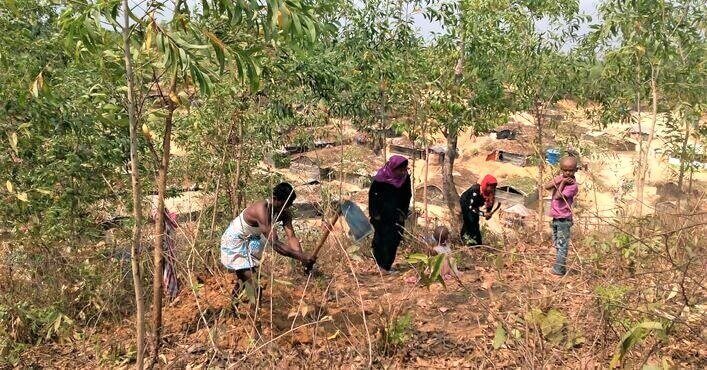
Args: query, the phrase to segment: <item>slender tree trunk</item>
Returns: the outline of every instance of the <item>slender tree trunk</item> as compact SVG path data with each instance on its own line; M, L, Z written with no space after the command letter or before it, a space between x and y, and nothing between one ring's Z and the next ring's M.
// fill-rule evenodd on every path
M639 209L638 216L643 217L644 189L649 163L648 163L651 147L654 137L657 120L657 107L658 93L656 83L658 74L657 67L651 66L651 78L650 83L652 104L651 121L651 128L646 141L642 149L637 185L637 200ZM639 130L643 131L640 124L640 114L639 117ZM642 131L640 134L642 139Z
M387 144L386 146L387 116L386 112L387 98L385 89L382 85L380 90L379 121L379 130L375 137L376 142L374 145L374 153L379 156L382 152L384 164L387 160Z
M416 190L415 183L416 177L415 175L417 155L416 148L416 140L412 140L413 155L412 162L411 185L412 195L413 195L411 200L412 204L412 210L411 214L412 216L412 220L411 231L415 231L417 224L417 215L415 209L415 188Z
M152 319L153 324L152 331L152 364L156 364L161 342L162 320L162 302L163 292L162 283L164 267L164 259L163 246L165 235L165 204L164 204L170 157L171 141L171 135L173 124L173 117L176 107L172 101L167 98L162 100L167 101L168 107L167 115L165 118L165 128L162 147L162 157L158 169L157 190L158 190L154 232L153 257L154 263L153 290L153 296ZM176 82L172 81L169 92L174 93Z
M682 119L685 121L685 130L681 149L680 160L679 176L678 183L678 189L682 192L683 190L684 180L686 169L687 150L689 138L691 133L691 128L689 119L686 119L684 113Z
M232 214L231 218L235 218L236 216L236 210L239 208L237 200L237 192L234 188L233 186L232 179L229 177L226 182L226 191L228 195L229 206Z
M641 100L640 85L641 75L640 60L637 69L637 111L637 121L639 141L639 156L637 166L637 170L635 174L636 180L636 217L642 217L643 198L644 176L642 176L643 162L645 157L644 153L645 149L645 145L643 137L641 114ZM640 234L640 230L636 229L636 235Z
M209 239L213 238L213 234L215 226L218 204L220 190L220 186L223 175L223 168L226 160L230 151L230 142L233 129L234 121L236 118L234 114L231 123L228 133L226 136L226 140L224 148L224 154L223 154L218 168L219 174L217 178L214 196L213 209L211 223L210 228ZM226 181L229 182L228 178Z
M429 229L429 224L428 201L428 188L427 190L428 183L429 161L429 148L427 154L426 152L425 165L424 173L423 196L424 211L425 219L425 226ZM426 138L426 131L425 133L424 132Z
M244 209L247 198L245 193L243 189L238 189L236 193L237 195L236 203L237 203L239 209ZM249 183L251 178L252 173L248 170L246 171L241 171L242 183L245 184Z
M693 180L694 168L696 167L690 166L690 173L687 192L688 194L692 194L693 184Z
M242 121L239 119L237 123L237 132L239 140L237 151L236 156L237 154L236 167L235 182L236 202L235 200L236 209L233 210L233 217L235 218L241 207L240 186L240 182L242 167L242 161L243 153L242 153L244 141L243 138L243 132Z
M445 136L447 141L447 152L444 159L443 172L443 188L445 201L452 215L452 223L455 225L459 224L460 218L460 207L459 202L460 198L455 185L453 175L454 162L456 158L457 154L458 130L448 130Z
M451 213L452 224L455 230L459 230L459 226L461 219L461 211L459 202L460 198L455 185L453 176L454 168L454 162L457 156L457 149L459 130L460 125L455 121L451 128L448 126L445 135L447 142L447 152L444 159L443 172L443 190L446 203ZM465 39L463 31L460 43L459 57L454 69L454 82L458 85L462 84L464 61L465 63Z
M461 84L463 75L463 70L465 59L465 50L464 39L463 34L460 43L460 53L456 64L454 70L454 80L456 84Z
M137 369L142 369L144 365L145 347L145 318L144 295L142 284L142 274L140 262L140 247L142 218L141 195L141 189L139 179L137 127L137 121L135 105L133 76L130 37L130 26L128 10L129 6L127 0L123 0L123 23L122 34L123 38L124 60L126 71L127 98L129 125L132 197L134 225L132 229L131 252L131 265L136 307L136 332L137 352L136 365Z
M538 205L537 207L538 216L537 232L541 237L544 226L544 189L543 185L544 169L543 142L543 123L542 108L540 103L536 103L535 110L535 116L537 131L536 140L538 159L538 177L537 181L538 197Z

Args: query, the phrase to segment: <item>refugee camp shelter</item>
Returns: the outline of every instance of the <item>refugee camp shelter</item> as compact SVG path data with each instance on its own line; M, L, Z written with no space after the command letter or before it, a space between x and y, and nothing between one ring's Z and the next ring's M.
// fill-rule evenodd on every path
M516 204L509 207L502 207L499 216L504 226L517 229L525 226L525 221L532 216L532 212L522 204Z
M443 189L441 186L433 184L427 184L427 200L428 204L431 204L443 206L444 204L444 196ZM416 187L415 192L415 201L420 202L424 202L424 198L425 184Z
M517 166L525 166L529 165L533 153L532 149L527 145L514 140L494 140L487 148L490 152L486 160L495 160L500 162L513 164Z
M497 200L503 204L503 207L508 207L516 205L522 205L527 207L537 201L537 186L535 180L529 177L513 177L500 182L497 187L495 195Z
M340 124L331 124L323 126L296 127L280 134L281 141L283 144L283 148L289 155L304 153L312 150L341 145L351 143L356 131L348 125L342 123Z
M291 208L296 218L309 219L313 219L320 218L324 212L324 204L322 204L323 199L321 195L322 191L321 183L317 182L305 184L296 186L296 192L297 196Z
M532 145L534 139L535 127L514 121L498 127L495 132L491 135L491 141L485 148L489 153L486 160L493 160L506 163L510 163L519 166L524 166L528 165L534 152Z
M302 178L305 183L308 183L317 181L321 181L321 172L319 167L314 159L304 153L303 155L298 155L293 157L290 162L290 170L299 174Z
M433 145L428 147L427 154L429 157L429 163L432 165L443 165L444 161L447 151L446 145Z
M647 140L650 135L652 131L651 127L646 123L640 125L636 124L629 129L628 132L629 136L635 140Z
M339 146L320 149L309 152L304 155L315 163L319 172L319 180L324 182L327 181L340 181L355 185L361 188L367 188L370 184L372 177L383 163L381 158L377 157L369 148L362 146L350 144Z
M520 124L513 122L498 127L494 130L495 134L495 138L501 140L505 139L508 140L515 140L520 130Z
M544 116L545 120L550 123L552 124L556 124L565 120L566 116L565 115L561 110L557 109L546 109Z
M635 139L627 136L620 136L605 132L599 131L592 131L585 133L582 137L582 139L590 141L600 148L618 152L632 152L637 150L637 143Z
M441 173L439 173L429 177L426 184L427 188L427 196L428 204L443 206L446 206L444 199L443 184L443 177ZM467 190L470 187L478 182L479 176L466 168L458 167L453 171L454 182L458 193L460 194ZM421 185L416 179L417 186L415 186L414 195L414 200L417 202L424 202L424 191L425 185L423 180Z
M404 136L393 138L387 139L388 150L392 153L400 154L412 159L424 159L426 154L425 149L421 147L416 145L408 138Z

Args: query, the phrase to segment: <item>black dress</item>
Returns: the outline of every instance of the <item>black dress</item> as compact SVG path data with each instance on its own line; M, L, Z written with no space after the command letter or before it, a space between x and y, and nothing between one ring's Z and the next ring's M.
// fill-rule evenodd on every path
M402 239L403 233L404 222L408 215L410 200L412 196L410 177L408 175L403 185L399 189L388 183L374 181L372 183L369 192L369 212L371 223L374 228L374 236L372 244L373 254L379 267L386 270L390 270L395 259L397 249Z
M477 245L482 244L482 239L479 222L480 217L479 210L486 203L481 193L480 186L479 184L474 184L461 195L460 202L463 224L461 234L462 241L468 245ZM491 207L486 207L487 212L491 212Z

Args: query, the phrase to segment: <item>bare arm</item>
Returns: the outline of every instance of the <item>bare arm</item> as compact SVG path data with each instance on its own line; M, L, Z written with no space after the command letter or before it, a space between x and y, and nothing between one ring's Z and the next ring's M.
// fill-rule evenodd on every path
M564 192L564 191L567 186L575 184L575 179L570 177L571 178L563 178L562 180L556 189L553 194L553 199L561 199L565 197Z
M553 190L555 189L563 183L565 181L556 181L556 178L554 178L547 183L546 182L545 189L548 190Z
M562 193L567 183L566 179L563 178L563 179L560 183L556 189L553 193L552 198L554 199L558 199L562 198Z
M487 210L485 214L485 217L488 221L492 217L494 213L500 209L501 204L500 202L496 202L495 204L490 207L487 207ZM495 209L494 207L495 205Z
M309 262L309 256L304 253L302 249L299 241L295 234L291 221L285 223L284 227L286 238L286 242L277 242L273 244L274 250L280 254L305 262Z
M286 238L285 242L279 240L274 225L269 217L267 207L264 208L260 218L260 228L267 237L268 242L272 245L274 250L280 254L304 262L309 262L309 257L302 250L299 241L295 235L291 220L287 220L284 226Z

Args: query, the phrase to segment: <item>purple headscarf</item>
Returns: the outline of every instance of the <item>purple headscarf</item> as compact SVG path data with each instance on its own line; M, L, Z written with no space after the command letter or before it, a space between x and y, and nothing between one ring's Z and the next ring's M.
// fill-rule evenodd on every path
M387 183L392 185L396 188L402 187L406 180L408 175L404 174L400 177L396 177L393 172L393 170L398 168L403 165L407 165L408 161L405 157L398 155L393 155L383 167L379 169L377 173L374 177L375 181Z

